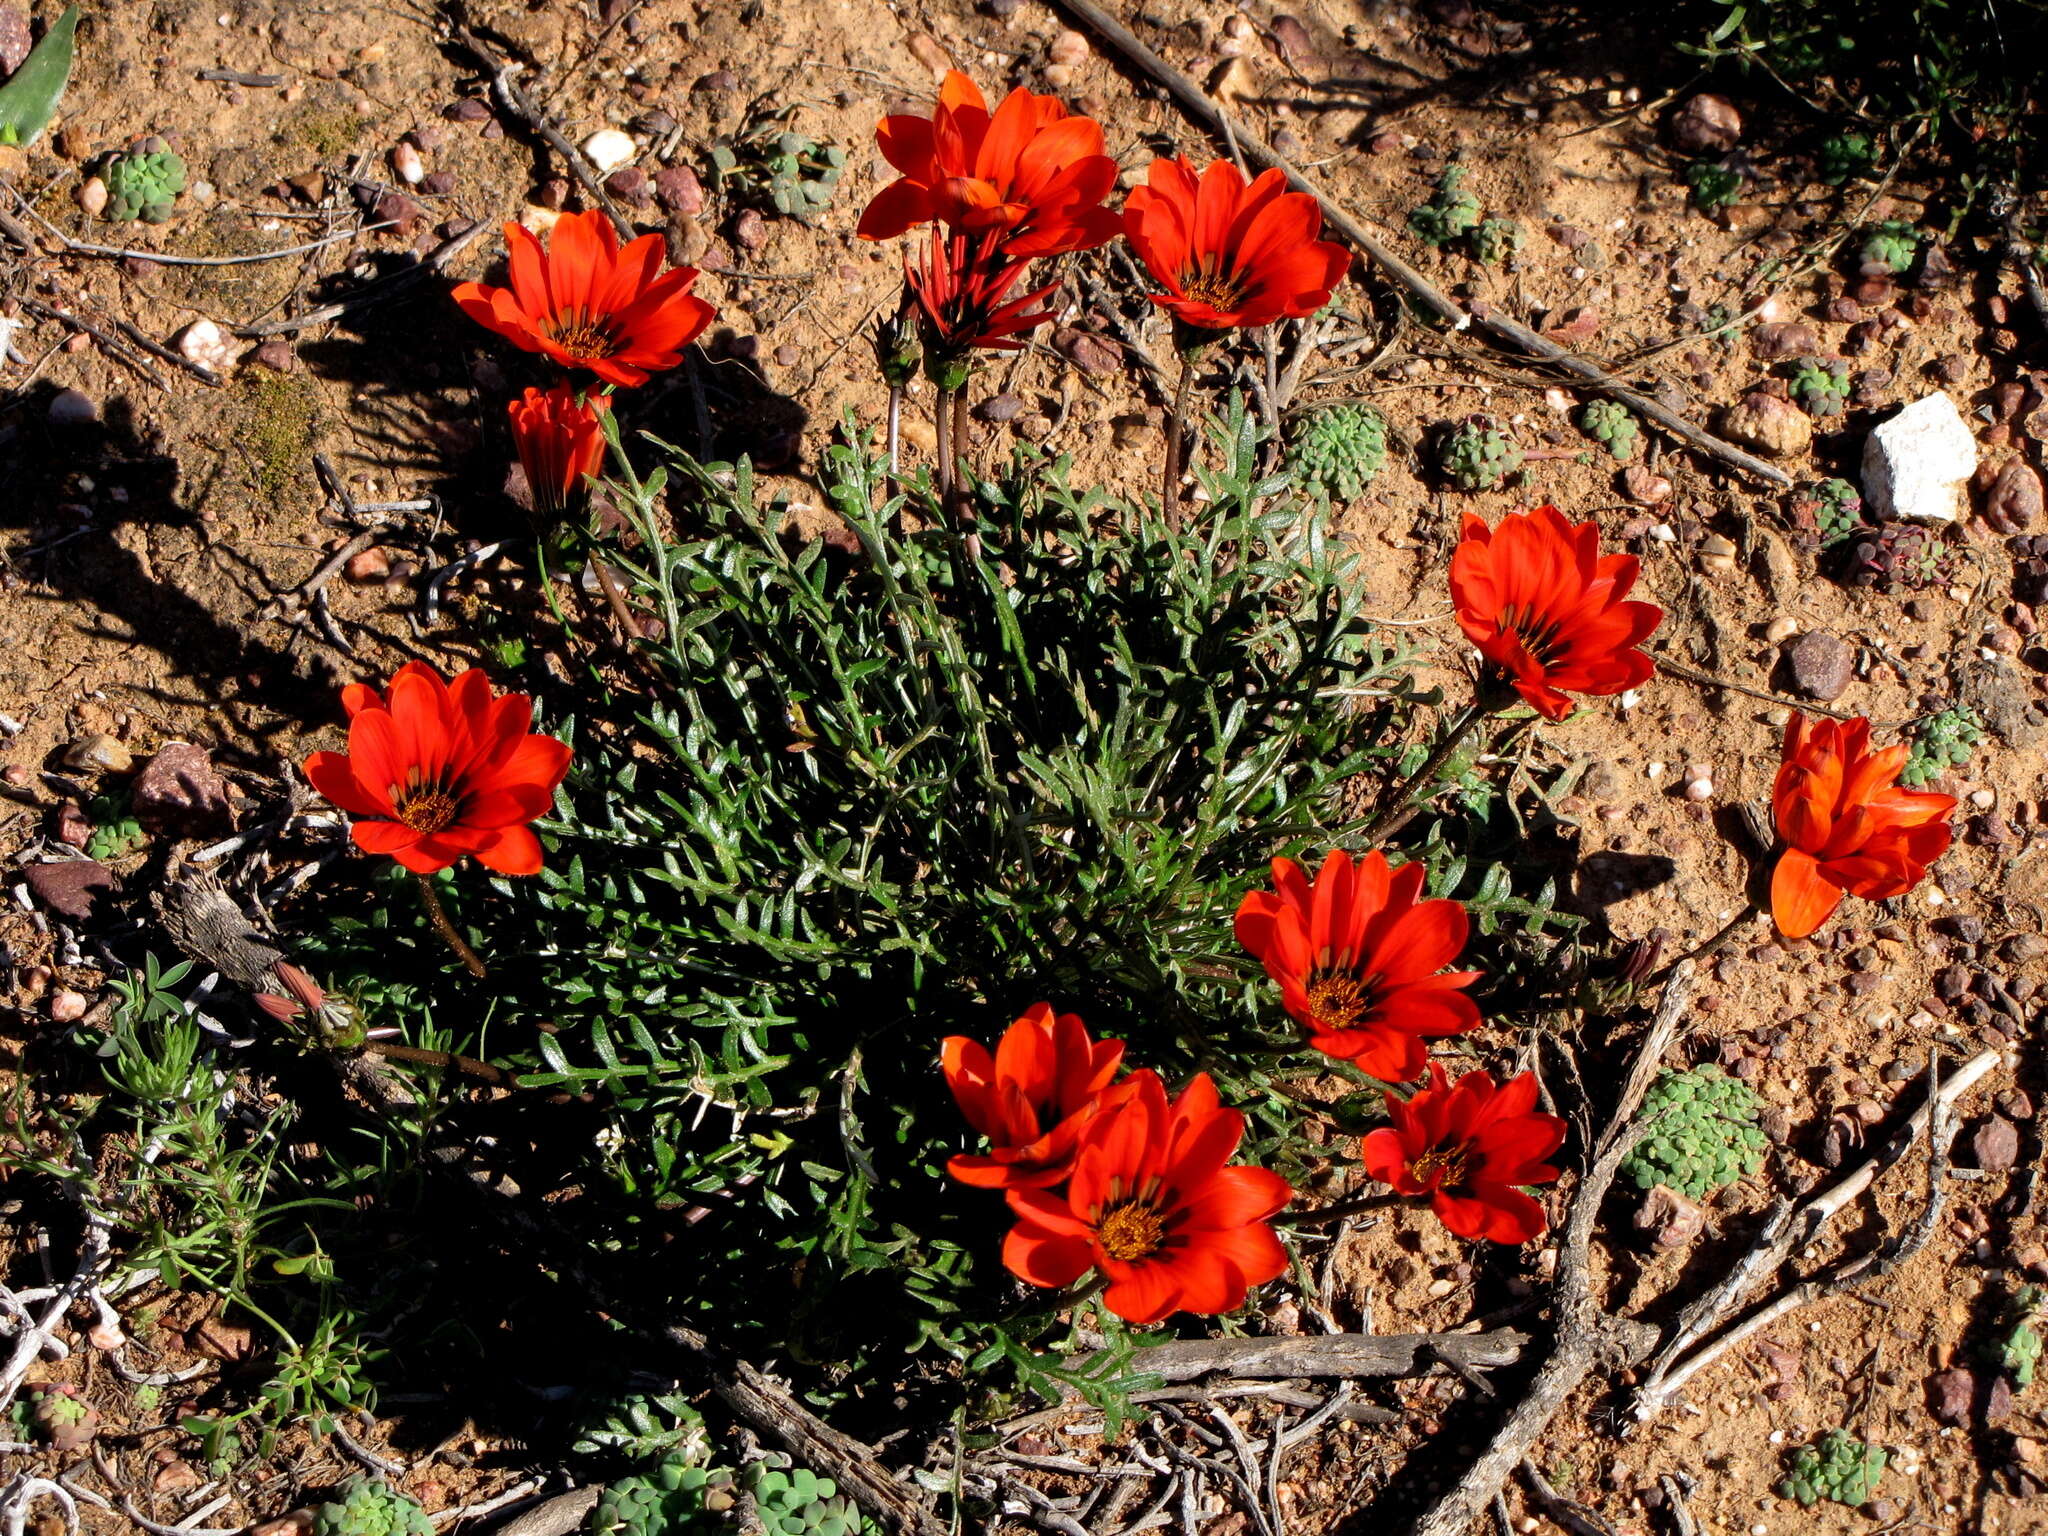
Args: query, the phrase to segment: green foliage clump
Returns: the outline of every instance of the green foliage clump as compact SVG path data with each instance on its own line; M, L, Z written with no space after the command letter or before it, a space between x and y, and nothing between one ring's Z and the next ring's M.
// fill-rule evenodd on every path
M732 200L807 222L830 203L847 160L842 147L811 139L789 127L791 109L766 107L753 111L737 131L721 138L709 151L714 185Z
M1524 452L1505 427L1485 415L1474 415L1450 426L1442 435L1437 446L1438 466L1457 488L1470 491L1496 488L1523 466Z
M727 1517L736 1502L733 1476L728 1468L700 1466L688 1455L668 1455L646 1473L630 1475L606 1486L585 1522L587 1536L705 1536L730 1529L736 1524Z
M1799 362L1793 370L1790 386L1791 397L1811 416L1824 419L1840 414L1846 407L1850 392L1850 383L1846 364L1838 360L1825 361L1808 357Z
M1813 516L1823 548L1832 547L1851 537L1863 526L1863 504L1859 489L1850 481L1837 477L1830 477L1803 485L1795 503Z
M1634 415L1618 401L1603 398L1588 402L1578 414L1577 423L1581 431L1603 444L1615 459L1624 462L1633 459L1637 450L1640 429Z
M1889 1457L1883 1448L1862 1443L1840 1429L1827 1431L1815 1444L1798 1448L1792 1453L1789 1473L1779 1485L1780 1494L1808 1507L1825 1498L1854 1508L1872 1500Z
M51 122L67 85L74 59L78 6L69 5L0 87L0 145L20 146L32 143Z
M1740 196L1745 179L1739 171L1712 161L1695 161L1686 168L1685 177L1694 206L1702 213L1710 214L1734 204Z
M2031 1386L2036 1376L2043 1349L2043 1340L2039 1325L2044 1302L2048 1302L2048 1289L2036 1284L2023 1284L2012 1293L2001 1311L1993 1337L1987 1341L1982 1351L1985 1360L2006 1374L2018 1390Z
M1387 452L1387 424L1382 413L1369 405L1339 404L1315 410L1298 430L1285 462L1296 485L1330 500L1351 500L1364 492L1383 467Z
M1893 274L1902 273L1912 264L1919 247L1919 234L1909 222L1902 220L1888 220L1879 223L1866 231L1859 250L1862 266Z
M1912 739L1908 760L1900 775L1900 782L1918 788L1951 768L1958 768L1966 765L1984 734L1982 719L1968 704L1959 704L1923 720Z
M570 1446L575 1455L611 1456L637 1462L680 1453L700 1461L708 1445L703 1418L681 1390L652 1394L634 1394L605 1406L583 1423Z
M1768 1142L1757 1123L1763 1103L1747 1084L1708 1064L1684 1072L1667 1070L1658 1077L1644 1100L1645 1134L1622 1164L1621 1173L1642 1190L1661 1183L1696 1201L1758 1171Z
M318 387L307 374L281 374L266 369L251 369L238 399L240 422L238 439L252 461L257 488L265 498L276 499L294 482L302 480L314 446L320 434L320 409Z
M127 794L96 796L87 807L87 814L94 825L85 850L90 858L103 862L118 860L146 844L149 837L132 813Z
M1477 228L1481 223L1482 207L1476 195L1463 186L1469 170L1461 164L1451 163L1440 175L1435 192L1429 200L1410 211L1407 222L1411 233L1439 250L1447 247Z
M1876 148L1871 136L1862 132L1852 130L1830 136L1821 146L1818 169L1820 180L1832 186L1840 186L1850 180L1868 173L1876 162Z
M312 1536L433 1536L433 1525L421 1505L380 1480L354 1474L337 1485L336 1497L314 1507Z
M1471 233L1471 247L1474 258L1486 266L1500 265L1520 253L1525 241L1525 233L1519 221L1504 217L1489 217L1479 224Z
M754 1501L756 1516L768 1536L856 1536L878 1529L865 1519L850 1497L839 1493L835 1483L804 1468L791 1466L788 1457L774 1453L746 1467L742 1482Z
M162 224L171 217L177 197L186 187L185 161L161 139L152 135L131 151L111 157L100 174L110 195L103 214L111 221Z
M1887 522L1875 527L1865 526L1855 530L1853 536L1838 546L1841 575L1848 585L1888 592L1898 590L1919 591L1947 582L1953 570L1953 555L1938 532L1920 523Z

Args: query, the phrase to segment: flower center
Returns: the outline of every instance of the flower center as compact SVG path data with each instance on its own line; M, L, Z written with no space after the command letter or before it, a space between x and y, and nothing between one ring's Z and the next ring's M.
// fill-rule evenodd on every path
M580 309L556 315L550 322L547 333L557 346L577 360L594 360L609 357L617 351L617 331L611 317L594 315L587 310Z
M1421 1154L1409 1163L1409 1173L1417 1183L1432 1187L1456 1188L1463 1184L1467 1173L1468 1157L1466 1147L1462 1146L1433 1148Z
M1244 298L1244 282L1239 274L1217 270L1218 257L1211 256L1204 259L1203 266L1194 272L1182 274L1182 293L1187 300L1205 304L1219 311L1227 311L1237 306Z
M1559 619L1541 617L1534 610L1511 606L1503 613L1501 621L1503 628L1514 632L1539 665L1549 667L1559 659L1562 649L1559 643L1563 624Z
M423 784L415 782L402 789L394 789L392 797L397 819L411 829L422 834L432 834L443 830L455 820L458 807L458 799L439 784Z
M1311 1026L1317 1033L1334 1033L1356 1028L1375 1006L1376 976L1362 976L1353 970L1319 969L1310 975L1306 987Z
M1155 1208L1141 1201L1130 1200L1111 1207L1097 1224L1096 1239L1103 1252L1113 1260L1132 1262L1150 1257L1164 1247L1165 1231L1163 1218Z

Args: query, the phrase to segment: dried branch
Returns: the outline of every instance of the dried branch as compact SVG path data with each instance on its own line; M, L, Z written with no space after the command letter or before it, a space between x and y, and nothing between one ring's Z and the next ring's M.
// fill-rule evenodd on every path
M1175 1383L1214 1374L1240 1380L1408 1376L1426 1372L1440 1362L1474 1370L1494 1369L1517 1363L1529 1342L1527 1334L1499 1328L1490 1332L1392 1335L1338 1334L1291 1337L1252 1337L1178 1340L1144 1349L1135 1362L1135 1368Z
M1233 122L1194 81L1153 52L1126 27L1091 0L1049 0L1100 35L1126 61L1168 91L1190 117L1227 142L1235 144L1247 160L1263 168L1279 168L1295 188L1317 199L1330 226L1457 332L1476 326L1620 401L1690 445L1748 475L1775 485L1790 486L1791 475L1716 437L1600 368L1486 305L1475 304L1469 313L1459 307L1311 180L1243 126Z

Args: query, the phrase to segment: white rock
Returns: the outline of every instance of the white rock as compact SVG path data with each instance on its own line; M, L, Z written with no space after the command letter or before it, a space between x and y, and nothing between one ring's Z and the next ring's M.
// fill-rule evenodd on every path
M1964 487L1978 465L1978 445L1952 399L1939 391L1910 404L1873 430L1866 440L1862 465L1862 489L1877 515L1951 523L1960 515Z
M607 128L593 133L581 144L581 151L599 175L603 176L634 159L638 149L629 135L617 129Z
M211 320L201 319L185 327L177 339L177 350L186 359L216 373L225 373L234 369L241 351L236 341Z
M423 162L417 149L409 142L402 141L391 151L391 159L394 170L408 185L418 185L426 174Z

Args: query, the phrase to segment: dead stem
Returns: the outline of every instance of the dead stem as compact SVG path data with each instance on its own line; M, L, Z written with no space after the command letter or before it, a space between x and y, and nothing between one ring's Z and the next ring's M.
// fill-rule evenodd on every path
M1400 786L1363 830L1361 836L1364 847L1371 849L1405 823L1412 797L1431 783L1477 725L1490 713L1476 701L1466 705L1424 764Z
M487 975L487 969L483 961L461 936L448 916L432 886L431 878L424 874L415 874L424 906L431 924L462 962L472 975L480 979Z

